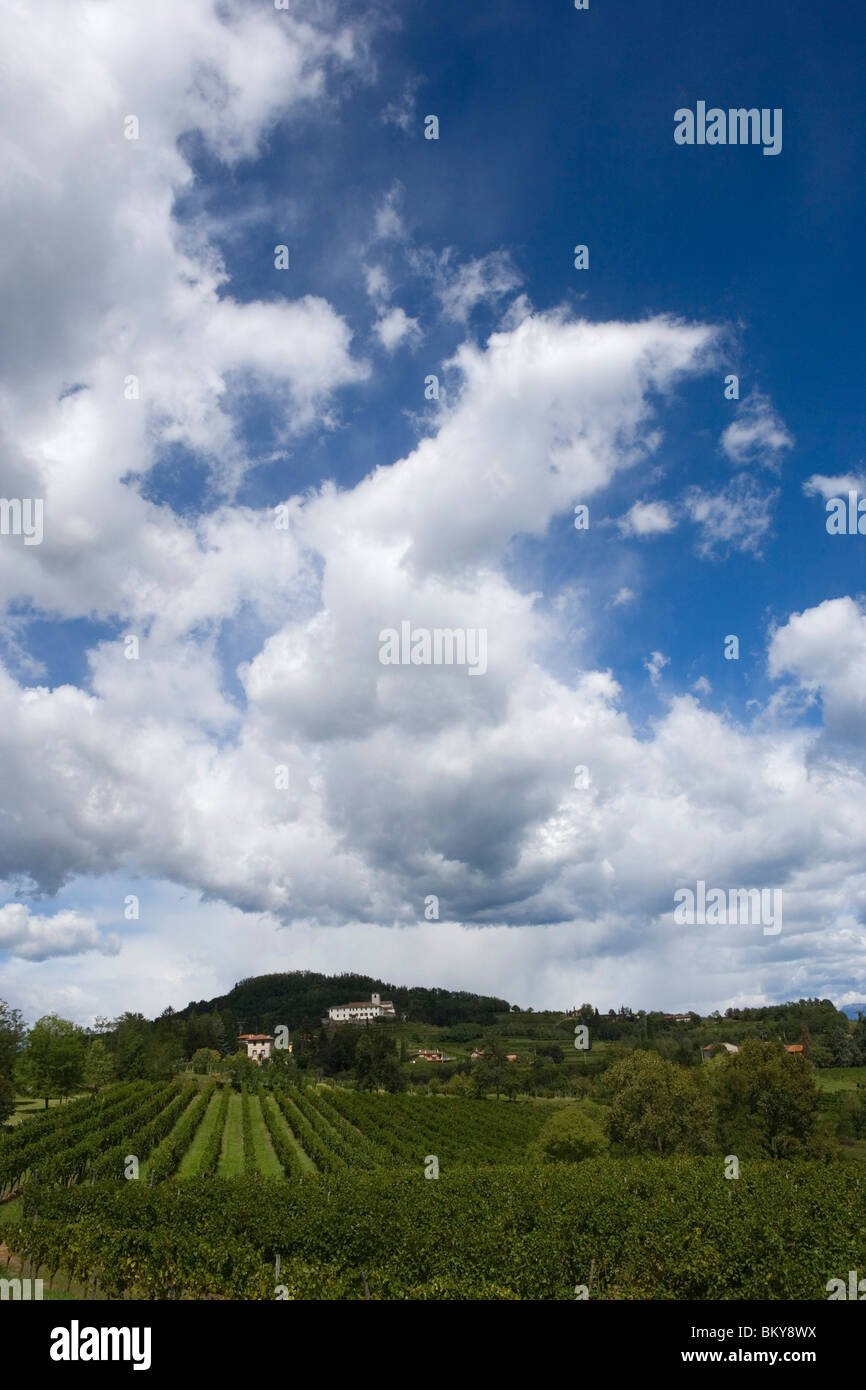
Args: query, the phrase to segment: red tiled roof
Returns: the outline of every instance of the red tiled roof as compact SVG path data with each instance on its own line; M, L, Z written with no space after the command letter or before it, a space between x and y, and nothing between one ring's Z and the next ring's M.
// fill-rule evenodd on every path
M258 1035L239 1035L239 1040L259 1042L268 1041L273 1041L273 1035L256 1034Z

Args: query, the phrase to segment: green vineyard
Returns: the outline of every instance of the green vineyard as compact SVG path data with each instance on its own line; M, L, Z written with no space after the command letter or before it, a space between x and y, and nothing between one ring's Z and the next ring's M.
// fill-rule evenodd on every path
M736 1182L727 1181L717 1158L623 1159L532 1165L525 1152L556 1103L510 1103L296 1088L251 1091L176 1082L126 1084L24 1122L0 1142L0 1229L7 1256L54 1285L63 1277L101 1298L186 1299L478 1299L563 1300L583 1296L606 1299L825 1299L826 1282L866 1265L866 1193L857 1169L810 1162L749 1162ZM436 1181L426 1165L432 1155L438 1160Z
M154 1181L174 1177L255 1175L297 1177L310 1172L337 1173L347 1169L422 1168L428 1154L447 1166L520 1162L556 1103L511 1104L443 1098L361 1094L342 1090L289 1088L237 1093L212 1081L201 1089L193 1083L173 1082L157 1085L141 1082L107 1088L99 1098L81 1100L26 1121L0 1143L0 1197L8 1195L28 1178L44 1183L70 1183L126 1177L129 1157L139 1161L138 1177Z

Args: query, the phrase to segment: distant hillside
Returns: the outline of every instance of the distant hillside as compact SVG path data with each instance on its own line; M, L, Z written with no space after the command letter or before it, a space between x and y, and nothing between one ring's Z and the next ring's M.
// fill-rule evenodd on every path
M863 1002L845 1006L840 1009L848 1018L856 1021L859 1012L866 1015L866 1002Z
M180 1013L180 1017L229 1010L245 1031L270 1031L280 1023L292 1028L318 1024L330 1005L368 999L375 992L393 1002L398 1016L407 1015L409 1020L445 1026L464 1022L493 1023L498 1015L511 1009L507 1001L463 991L401 987L377 978L348 973L332 976L309 971L298 971L247 978L239 982L226 995L210 1000L191 1001Z

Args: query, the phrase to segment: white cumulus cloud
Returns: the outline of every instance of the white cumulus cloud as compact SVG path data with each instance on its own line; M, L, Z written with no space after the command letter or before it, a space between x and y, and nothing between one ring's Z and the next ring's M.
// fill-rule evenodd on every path
M624 535L643 536L668 533L675 528L676 522L668 505L663 502L639 502L633 504L628 512L619 522L620 529Z
M26 961L42 961L61 956L73 956L95 951L105 955L116 955L120 949L119 937L112 932L104 936L92 918L73 910L64 910L46 916L33 914L25 904L8 903L0 908L0 948Z

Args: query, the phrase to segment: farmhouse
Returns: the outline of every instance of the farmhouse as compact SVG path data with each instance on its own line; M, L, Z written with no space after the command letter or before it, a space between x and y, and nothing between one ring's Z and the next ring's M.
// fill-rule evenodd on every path
M378 1019L396 1019L396 1013L393 1002L381 999L379 993L373 993L370 1001L354 1002L332 1006L328 1010L328 1021L338 1023L363 1023Z
M412 1062L422 1061L434 1063L437 1062L449 1062L457 1060L453 1057L446 1056L440 1049L422 1049L412 1054L411 1059Z
M253 1061L260 1065L262 1061L270 1058L274 1035L252 1034L253 1035L239 1035L239 1041L246 1044L247 1056Z
M724 1048L729 1054L735 1054L739 1052L739 1046L725 1042L714 1042L701 1047L701 1055L703 1060L707 1059L712 1055L713 1049L720 1047Z

